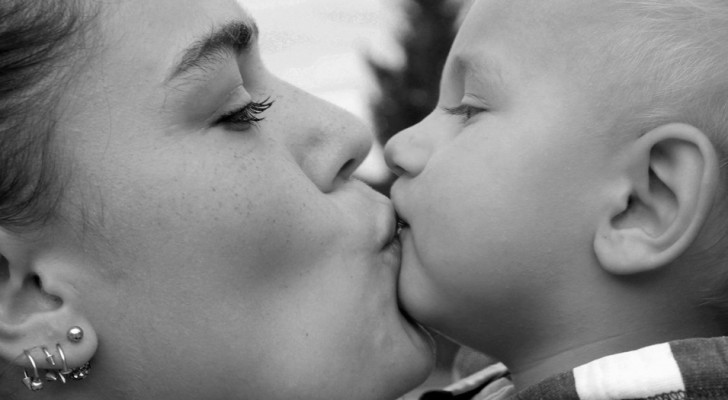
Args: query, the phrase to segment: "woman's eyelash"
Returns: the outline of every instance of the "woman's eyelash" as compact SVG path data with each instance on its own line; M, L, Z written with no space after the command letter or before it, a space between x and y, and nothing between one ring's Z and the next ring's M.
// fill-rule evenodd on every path
M269 109L274 103L270 98L267 98L260 102L251 102L243 107L225 114L218 118L215 124L238 125L254 126L258 123L264 120L262 113Z

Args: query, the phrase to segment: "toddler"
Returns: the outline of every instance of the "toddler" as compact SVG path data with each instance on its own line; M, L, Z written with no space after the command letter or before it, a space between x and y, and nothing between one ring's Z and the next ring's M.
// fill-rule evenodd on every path
M390 193L405 227L401 232L403 259L399 288L402 306L418 321L450 338L500 359L509 370L496 366L456 386L447 394L428 394L425 398L616 399L728 399L728 341L725 335L728 288L726 173L728 138L728 2L718 0L477 0L470 10L453 45L442 77L439 105L424 121L394 137L385 147L387 162L399 176Z

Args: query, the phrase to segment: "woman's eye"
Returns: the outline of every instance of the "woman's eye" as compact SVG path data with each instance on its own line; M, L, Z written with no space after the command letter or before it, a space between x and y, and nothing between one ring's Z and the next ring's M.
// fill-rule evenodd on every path
M234 130L246 130L264 120L263 113L273 105L273 101L267 98L260 102L251 102L243 107L224 114L215 121L214 125L223 125Z
M458 116L462 118L465 123L474 116L479 113L487 111L487 109L479 108L468 105L462 104L456 107L443 107L444 111L449 114L454 116Z

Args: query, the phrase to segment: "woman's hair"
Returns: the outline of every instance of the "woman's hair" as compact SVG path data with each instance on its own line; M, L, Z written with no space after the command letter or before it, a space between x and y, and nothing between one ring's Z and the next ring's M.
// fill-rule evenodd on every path
M60 116L59 101L88 47L87 32L93 17L88 11L84 0L0 0L0 228L18 231L25 231L40 227L55 217L64 184L59 171L56 152L53 145L55 123ZM6 373L13 367L8 362L0 360L0 398L14 398L15 387L3 387Z
M36 227L47 222L55 216L63 186L56 164L53 147L54 125L59 116L58 101L85 46L85 32L90 20L82 0L2 0L0 4L0 227L18 230Z

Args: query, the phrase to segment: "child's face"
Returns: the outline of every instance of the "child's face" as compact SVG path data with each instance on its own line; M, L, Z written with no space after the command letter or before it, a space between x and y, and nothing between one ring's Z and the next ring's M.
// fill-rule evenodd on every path
M574 64L590 44L579 38L580 28L593 28L582 19L597 2L585 1L499 1L475 1L454 44L443 75L439 105L425 120L394 137L386 146L387 162L402 174L391 191L398 213L410 226L402 231L403 263L400 278L400 294L403 305L416 319L455 339L471 344L480 342L480 335L531 335L523 326L533 327L565 292L587 289L580 283L588 273L573 266L590 263L596 211L600 206L598 187L616 166L611 153L619 144L619 137L605 134L616 118L603 108L605 87Z

